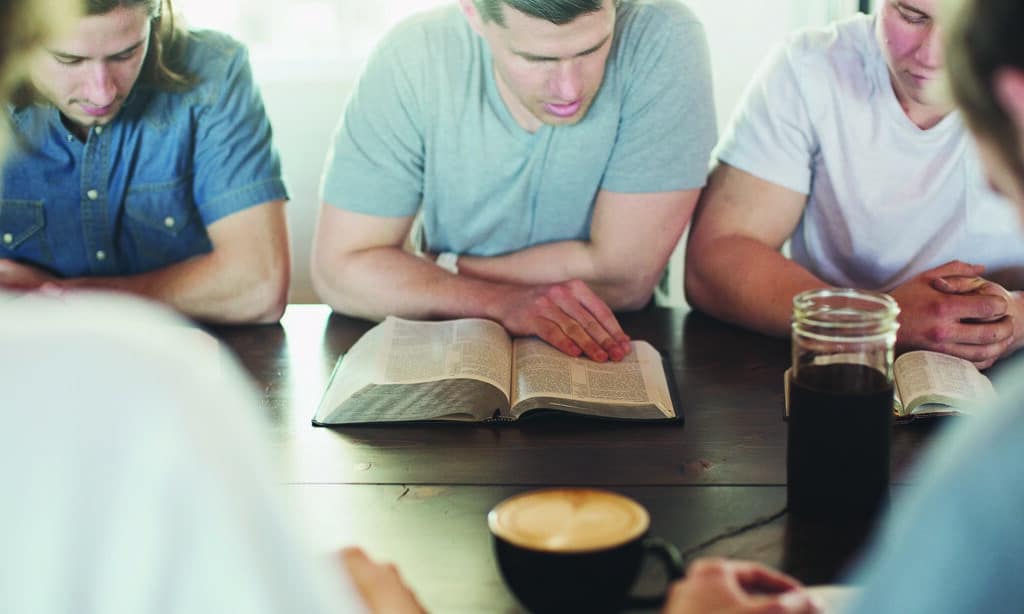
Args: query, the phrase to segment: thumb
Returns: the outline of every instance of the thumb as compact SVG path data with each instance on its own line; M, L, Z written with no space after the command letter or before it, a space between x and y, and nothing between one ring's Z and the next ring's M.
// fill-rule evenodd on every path
M825 611L820 601L803 590L795 590L775 595L755 597L752 601L751 608L747 610L750 614L819 614Z
M980 277L974 276L948 276L935 278L930 281L930 286L935 290L949 294L961 294L970 293L978 290L990 282Z

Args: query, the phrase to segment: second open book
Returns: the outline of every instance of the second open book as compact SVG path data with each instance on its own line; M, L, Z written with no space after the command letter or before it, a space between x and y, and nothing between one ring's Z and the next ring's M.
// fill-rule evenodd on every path
M932 351L918 350L901 354L893 363L894 398L893 403L893 413L897 421L909 420L917 417L971 413L993 401L996 395L992 382L968 360ZM856 362L856 357L839 356L823 357L821 364L829 362ZM785 415L788 416L790 368L785 375Z
M970 413L979 407L991 403L995 397L995 391L990 380L968 361L952 356L935 352L918 350L899 355L893 365L896 393L894 403L894 413L898 419L907 419L920 416L962 413Z
M555 410L614 419L635 420L669 420L677 418L661 356L647 341L633 341L631 353L621 362L598 363L584 358L571 358L536 338L511 339L501 325L485 319L466 319L434 322L405 320L391 316L367 332L338 361L312 422L317 425L434 420L478 422L515 420L534 410Z

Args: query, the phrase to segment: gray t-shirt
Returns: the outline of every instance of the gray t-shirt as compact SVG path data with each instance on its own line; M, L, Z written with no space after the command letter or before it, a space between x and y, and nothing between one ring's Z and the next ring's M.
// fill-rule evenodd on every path
M486 42L474 33L456 5L414 16L391 32L373 54L346 109L327 160L322 187L322 200L346 210L379 216L402 217L415 214L422 204L424 234L431 250L486 256L503 254L546 242L589 239L593 203L599 190L629 193L646 193L700 188L704 185L710 153L716 138L709 56L703 27L693 13L675 0L625 0L619 5L614 37L602 86L586 116L576 126L543 126L532 135L517 124L504 103L495 83L491 54Z

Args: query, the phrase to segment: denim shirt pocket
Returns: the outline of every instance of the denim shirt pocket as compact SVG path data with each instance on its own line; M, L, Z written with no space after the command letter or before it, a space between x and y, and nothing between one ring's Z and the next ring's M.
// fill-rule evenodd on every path
M191 192L191 174L166 182L133 185L128 189L125 199L126 228L134 248L136 267L139 273L165 267L211 250L212 246L196 209Z
M0 204L0 257L48 268L53 266L53 258L45 230L45 219L44 200L1 199Z

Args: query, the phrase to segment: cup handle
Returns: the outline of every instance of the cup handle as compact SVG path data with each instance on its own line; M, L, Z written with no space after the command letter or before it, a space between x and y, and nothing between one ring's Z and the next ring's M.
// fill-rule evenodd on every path
M652 608L659 607L664 603L669 583L684 576L684 564L679 550L671 543L659 538L647 538L643 543L645 559L648 554L654 555L663 565L667 575L667 586L656 595L646 596L636 596L630 595L627 602L630 608Z

